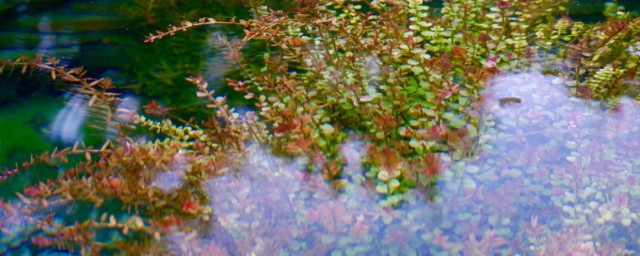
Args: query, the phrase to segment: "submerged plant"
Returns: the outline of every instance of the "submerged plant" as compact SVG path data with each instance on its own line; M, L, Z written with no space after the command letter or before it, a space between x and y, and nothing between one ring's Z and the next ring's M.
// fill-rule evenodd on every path
M326 171L326 163L342 158L335 146L344 140L349 132L360 134L377 147L389 147L410 161L420 161L427 154L446 151L460 156L472 154L478 130L479 94L490 77L504 71L538 68L540 57L553 64L544 66L567 71L542 70L572 81L575 93L585 97L606 98L620 95L636 78L638 56L626 50L638 36L637 21L624 13L603 24L590 25L557 17L565 13L566 1L447 1L439 12L432 11L422 1L364 2L327 1L323 3L302 1L296 13L289 13L257 9L254 19L225 22L202 19L147 38L147 42L201 25L232 24L243 26L245 33L244 43L261 39L271 47L263 56L264 67L250 66L251 60L244 60L236 55L229 56L243 72L245 80L228 80L230 86L255 102L256 111L273 131L269 136L269 144L278 153L309 156L313 164ZM410 178L420 172L409 166L399 166L394 171ZM229 53L239 53L244 44L232 44L222 39ZM340 178L334 171L328 171L327 177ZM554 55L547 57L549 50Z
M203 118L183 118L153 101L144 107L145 113L116 114L118 96L109 80L84 78L83 69L67 69L52 59L2 61L0 70L37 71L76 85L76 91L88 99L88 106L100 109L105 124L118 126L118 138L105 142L99 149L81 144L33 157L30 161L7 170L0 179L6 180L40 163L62 166L58 177L29 187L16 195L20 201L0 203L0 230L4 233L1 249L18 247L28 239L32 245L96 254L102 251L124 251L130 253L200 253L204 248L224 254L253 253L276 254L284 249L296 254L326 254L339 249L351 254L376 252L426 254L445 253L492 254L531 250L505 241L515 233L510 228L524 221L522 243L533 244L536 252L559 253L563 251L544 230L543 218L518 215L509 203L519 202L530 192L521 179L521 170L503 170L502 177L514 178L498 188L484 190L475 183L480 167L454 161L487 153L487 139L479 136L482 130L494 131L492 116L483 109L481 92L496 75L506 71L535 70L554 75L580 97L609 99L627 92L637 79L640 19L621 12L596 25L566 19L566 0L477 1L449 0L436 10L419 0L391 1L298 1L293 12L275 11L251 1L253 18L222 20L207 18L184 22L146 38L148 43L198 27L213 25L239 26L244 32L242 40L218 39L226 48L226 58L234 64L241 78L228 79L226 83L256 107L241 115L201 77L185 78L194 86ZM468 225L442 224L444 229L468 235L459 239L436 233L418 234L435 223L420 220L421 209L397 213L392 208L417 204L422 196L439 203L435 185L440 179L460 177L456 192L465 196L450 202L453 207L484 199L489 204L471 209L481 215L456 215L457 220L476 220ZM582 190L577 172L554 170L561 179L563 189ZM246 44L258 41L267 46L259 61L243 58ZM369 192L380 201L373 204L339 196ZM293 164L284 160L259 159L261 146L279 156L295 159ZM564 204L570 200L553 194L550 200L564 200L559 207L583 224L588 218L575 218L575 210ZM268 214L274 205L291 210L259 221L253 213ZM508 95L500 100L500 107L507 108L527 101ZM622 225L631 224L631 213L620 209L614 213ZM91 213L69 220L63 209L73 212L91 208ZM226 173L249 177L248 181L214 179ZM314 187L324 188L327 180L338 193L314 191ZM274 197L260 185L284 188ZM598 249L585 243L577 246L589 254ZM521 131L521 138L505 139L509 142L525 141L529 131ZM232 200L208 204L228 192ZM159 245L163 240L178 243L177 249ZM615 207L627 207L622 194L615 201ZM527 144L525 152L543 152L537 146ZM520 156L515 163L537 161L532 157ZM363 142L358 146L347 146L355 136ZM381 242L372 238L370 232L386 236ZM439 214L447 215L451 208L443 208ZM154 138L146 141L141 134Z

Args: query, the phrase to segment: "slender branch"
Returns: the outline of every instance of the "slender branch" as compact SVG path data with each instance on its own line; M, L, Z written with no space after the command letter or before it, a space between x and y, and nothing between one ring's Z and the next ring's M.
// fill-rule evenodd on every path
M183 21L180 26L176 26L170 25L167 31L156 31L155 35L152 33L143 41L146 43L152 43L154 40L161 39L166 36L172 36L179 32L185 32L189 29L205 26L212 25L235 25L242 24L235 21L235 18L233 18L229 21L218 21L212 18L201 18L195 22ZM245 25L247 23L241 23Z

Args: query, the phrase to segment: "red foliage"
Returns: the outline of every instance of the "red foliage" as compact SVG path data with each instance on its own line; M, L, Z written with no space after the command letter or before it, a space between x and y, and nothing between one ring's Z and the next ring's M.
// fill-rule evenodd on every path
M163 117L169 114L172 109L173 108L166 108L159 105L157 101L153 100L143 107L143 108L146 114L158 116Z
M182 204L182 210L184 213L191 214L195 214L199 212L201 208L201 207L198 201L190 199L185 201Z
M494 230L492 230L484 233L480 241L477 240L475 234L469 234L469 239L464 245L465 251L465 255L478 255L476 256L485 255L493 255L493 250L507 244L505 239L497 236Z
M168 230L173 227L176 226L182 226L184 222L183 218L173 215L169 215L158 221L159 220L151 220L151 224L160 228L163 230Z
M510 1L503 0L499 0L497 4L497 7L501 9L506 9L510 7L512 5L508 2Z
M49 191L49 190L45 184L41 183L40 184L26 188L24 191L25 194L33 198L43 196L50 192Z
M55 240L52 238L47 237L43 235L38 235L40 236L33 237L31 238L31 242L35 245L41 248L49 247Z

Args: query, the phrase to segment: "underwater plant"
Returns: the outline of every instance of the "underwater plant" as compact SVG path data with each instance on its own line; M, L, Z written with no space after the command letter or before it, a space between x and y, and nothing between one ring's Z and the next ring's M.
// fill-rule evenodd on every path
M537 178L552 176L558 190L546 194L552 205L531 198L531 191L545 189L528 185L516 165L550 159L557 155L529 139L541 118L564 119L520 107L534 121L531 127L512 120L506 109L529 105L524 96L504 95L489 112L483 103L492 99L481 94L493 83L501 84L499 74L532 70L540 73L518 80L542 80L544 84L565 88L580 97L607 101L611 107L637 83L640 18L620 11L602 23L588 24L566 18L568 0L472 1L446 0L440 8L432 8L421 0L354 1L334 0L298 0L291 11L277 11L251 1L251 18L199 18L149 35L144 42L149 43L204 26L235 26L244 30L241 41L220 36L218 43L225 47L225 57L239 73L227 79L227 86L238 92L255 108L240 114L201 77L184 77L196 93L198 116L184 118L153 100L144 107L144 113L117 114L120 95L109 79L86 78L84 69L61 66L55 58L22 58L0 62L1 72L45 72L55 79L73 84L106 126L118 126L118 136L97 148L77 143L71 147L44 153L4 171L0 182L6 182L40 164L55 166L59 176L31 185L16 194L17 200L0 200L0 253L27 245L90 254L110 252L161 254L277 254L465 254L564 253L571 249L555 242L557 236L573 236L584 253L625 251L618 240L602 245L574 234L587 232L580 228L563 228L546 216L523 216L512 205L525 201L527 206L568 214L569 225L615 222L623 226L637 225L638 218L626 192L616 191L614 199L600 195L583 181L582 158L569 154L569 165L547 170L523 170ZM519 137L501 139L505 142L523 146L521 152L495 156L491 150L500 130L517 129ZM464 196L451 199L432 216L450 217L465 224L456 225L448 218L435 228L423 202L442 203L447 193ZM498 171L470 162L480 157L515 159L513 166L494 166ZM259 42L266 47L259 60L242 57L251 42ZM598 188L608 189L621 178L603 175ZM485 189L477 184L495 181L498 172L505 181L499 187ZM591 236L607 237L607 227L592 225ZM628 174L624 179L637 198L638 181ZM567 147L577 152L595 150L577 143ZM579 112L569 117L573 129L580 123ZM441 179L456 183L439 192ZM465 208L469 214L454 213L455 207ZM587 135L572 129L577 139ZM626 138L609 135L610 141Z

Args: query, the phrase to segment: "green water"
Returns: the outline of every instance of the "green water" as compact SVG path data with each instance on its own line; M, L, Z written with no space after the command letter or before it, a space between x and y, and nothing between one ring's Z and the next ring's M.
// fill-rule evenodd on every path
M212 47L206 45L210 30L199 31L157 44L149 45L143 43L144 37L148 31L163 28L168 24L195 17L208 16L220 12L217 8L212 7L198 11L191 11L207 4L183 4L170 15L166 14L163 4L157 4L136 12L136 3L118 0L80 1L51 1L22 2L18 1L7 2L0 20L0 59L8 60L23 56L32 56L39 55L58 58L61 64L71 67L84 67L89 77L108 77L118 84L117 92L133 95L142 94L148 99L155 99L167 105L187 105L192 103L195 89L183 78L198 75L208 67L207 59L216 57ZM26 78L14 75L2 77L3 93L0 97L0 105L10 113L13 105L25 102L36 102L39 98L30 98L33 92L38 91L55 98L59 107L65 100L64 93L73 90L73 85L50 82L48 76L37 74ZM5 129L16 128L15 132L0 134L0 141L11 140L8 136L25 131L24 137L31 137L26 133L42 133L33 129L22 129L24 126L6 126ZM26 159L22 157L9 159L11 148L0 148L0 164L5 165ZM53 115L41 115L41 127L35 129L43 128L53 121ZM38 153L42 147L36 147L31 150L26 149L22 154ZM240 14L228 9L222 11L225 15ZM221 72L212 83L219 83L224 70L220 70ZM154 19L153 25L146 19ZM183 46L189 41L189 47ZM36 114L42 111L34 110Z

